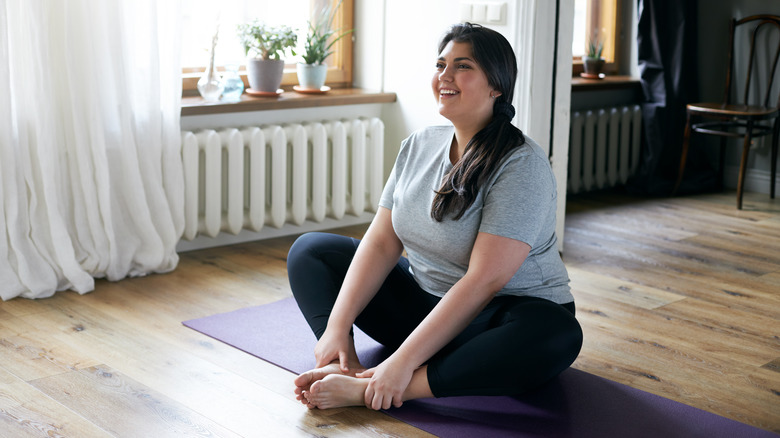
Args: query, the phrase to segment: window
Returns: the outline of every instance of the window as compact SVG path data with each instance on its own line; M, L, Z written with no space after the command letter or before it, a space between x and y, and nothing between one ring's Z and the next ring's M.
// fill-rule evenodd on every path
M183 2L183 27L181 60L183 75L183 87L185 95L197 95L197 83L208 61L212 38L219 25L218 41L215 53L215 62L221 71L227 64L239 64L241 72L245 77L245 53L235 33L236 25L257 19L271 26L286 25L296 30L298 35L298 46L295 51L299 54L302 50L309 19L329 3L335 8L339 0L220 0L216 3L212 0L188 0ZM348 36L340 39L334 46L335 51L328 59L328 70L327 83L333 86L352 86L352 38ZM353 28L353 8L354 0L343 0L338 10L333 24L334 29L348 30ZM300 56L286 57L286 65L282 85L288 87L298 83L294 65L300 60Z
M620 0L575 0L575 4L572 52L574 65L573 72L576 75L582 72L582 57L586 52L588 44L591 40L598 41L603 44L602 57L606 60L605 72L615 73L618 69L620 32Z

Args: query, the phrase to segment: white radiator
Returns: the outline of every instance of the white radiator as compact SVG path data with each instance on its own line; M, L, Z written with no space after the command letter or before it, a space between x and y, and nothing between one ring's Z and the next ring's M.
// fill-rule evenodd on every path
M215 238L221 231L236 234L245 229L259 232L266 224L280 229L285 224L302 225L305 221L321 222L327 217L339 220L346 214L357 215L366 212L375 212L383 186L383 151L384 125L378 118L343 121L277 125L182 132L182 154L185 184L185 239L191 240L200 234Z
M576 193L612 187L625 183L636 170L639 163L641 124L641 109L638 105L572 112L571 120L568 178L568 193Z

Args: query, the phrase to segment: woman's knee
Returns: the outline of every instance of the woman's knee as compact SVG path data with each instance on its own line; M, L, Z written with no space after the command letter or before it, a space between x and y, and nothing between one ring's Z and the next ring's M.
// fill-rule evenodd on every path
M323 233L315 232L312 232L303 234L297 238L291 247L288 253L288 264L291 259L295 260L302 256L310 256L312 252L316 252L316 248L322 244L323 240Z
M319 255L325 241L321 233L307 233L298 237L290 248L287 257L287 265L288 277L292 283L295 279L299 279L312 269L313 265L318 264Z
M549 332L547 339L547 347L551 355L558 356L562 362L567 362L566 366L570 365L576 358L580 351L583 341L583 333L579 322L571 312L562 306L552 303L551 304L558 307L550 311L547 317Z
M512 338L518 340L525 339L539 349L538 353L544 356L558 359L555 361L572 363L579 354L583 341L583 334L580 324L571 312L561 305L545 300L533 300L513 306L509 306L501 315L497 315L501 325L505 325L513 333ZM529 347L521 342L516 344L520 354Z
M354 255L357 246L356 239L340 235L318 232L311 232L299 236L290 248L287 258L288 277L292 283L296 280L300 280L327 272L341 275L345 273Z
M288 271L322 258L322 255L335 246L334 241L344 237L342 236L319 232L309 232L298 237L290 248L287 258Z
M580 324L576 319L572 317L561 321L558 329L554 336L550 338L549 345L550 350L560 358L561 370L566 368L574 362L580 353L583 343L583 333Z

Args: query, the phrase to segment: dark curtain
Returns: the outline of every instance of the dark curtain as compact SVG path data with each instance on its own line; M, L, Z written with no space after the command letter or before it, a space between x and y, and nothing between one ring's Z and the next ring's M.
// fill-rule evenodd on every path
M697 101L697 0L676 1L666 0L638 0L638 63L644 98L642 105L643 119L642 154L638 171L628 184L628 189L635 193L654 195L669 195L676 180L686 119L685 104ZM705 154L692 145L688 156L684 182L678 193L688 193L712 190L717 185L715 175Z

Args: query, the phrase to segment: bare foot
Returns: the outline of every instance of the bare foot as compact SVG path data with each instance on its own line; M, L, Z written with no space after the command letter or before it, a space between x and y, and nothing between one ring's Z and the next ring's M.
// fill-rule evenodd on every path
M370 379L352 377L339 374L330 374L312 384L310 390L304 392L307 405L310 409L316 408L323 409L351 406L364 406L364 395Z
M294 391L296 395L296 399L300 401L304 404L309 405L305 395L314 383L321 380L330 375L350 376L354 377L359 372L365 371L364 367L358 363L349 365L349 372L345 374L339 366L338 360L327 365L305 372L296 377L294 381L296 387Z

